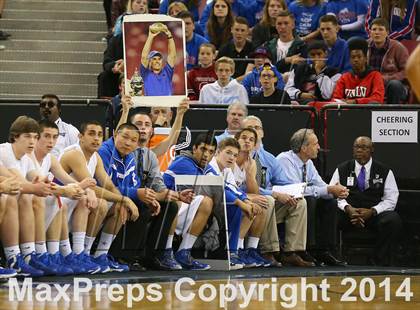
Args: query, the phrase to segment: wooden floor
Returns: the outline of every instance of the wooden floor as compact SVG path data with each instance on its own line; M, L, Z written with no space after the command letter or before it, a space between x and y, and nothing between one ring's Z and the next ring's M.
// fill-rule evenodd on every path
M349 295L356 301L344 301L344 293L351 287L350 283L345 284L341 282L347 277L313 277L301 278L293 277L285 278L247 279L201 280L192 285L183 284L179 292L184 296L192 293L197 296L190 302L181 301L176 292L175 282L158 283L161 287L157 290L162 293L160 301L150 301L146 299L146 295L153 296L146 293L142 300L133 301L132 309L180 309L184 310L195 309L205 310L220 309L259 309L263 310L278 309L331 309L338 310L342 309L363 310L377 309L381 310L420 309L420 276L390 275L382 276L352 276L350 281L356 281L355 290ZM104 290L96 296L94 288L89 294L84 294L79 302L74 300L74 295L69 294L70 302L65 300L44 302L38 300L44 296L36 296L35 286L32 295L34 301L9 301L9 290L5 285L0 291L0 309L9 310L55 310L86 309L127 309L127 289L129 284L123 284L125 298L120 301L111 301ZM250 295L250 301L247 306L243 297L238 297L225 305L221 304L220 297L222 291L230 294L232 284L239 293L242 286L246 293L251 288L255 288L254 293ZM396 293L403 282L407 285L409 281L411 294L410 301L405 301L405 297L396 297ZM317 286L314 290L308 289L305 303L300 287L305 280L307 284L313 284ZM331 286L324 293L324 298L328 297L329 301L322 301L322 291L319 285L324 280ZM138 296L139 292L135 285L140 286L147 290L148 283L132 284L133 295ZM208 302L201 300L198 296L200 292L212 300ZM216 287L215 296L211 296L213 290L209 287ZM262 284L268 284L269 288L262 290ZM386 278L389 278L389 288L385 286ZM297 287L296 294L292 294L292 287ZM110 285L110 281L99 281L103 284ZM223 290L220 285L228 286L228 290ZM385 280L384 287L380 288L379 284ZM294 295L296 300L286 298ZM389 292L389 301L385 301L388 297L385 292ZM370 284L376 287L372 290ZM402 290L401 294L409 292ZM53 297L57 292L53 290Z

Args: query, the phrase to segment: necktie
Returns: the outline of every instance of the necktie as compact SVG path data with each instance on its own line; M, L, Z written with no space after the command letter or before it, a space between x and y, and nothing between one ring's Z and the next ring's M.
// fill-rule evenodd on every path
M302 182L306 182L307 180L307 170L306 163L304 163L302 167Z
M366 175L366 171L364 166L362 166L362 167L357 178L357 184L360 191L364 191L365 189L365 183Z
M256 163L256 180L259 187L265 188L265 177L263 169L258 153L257 153L254 159L255 159Z

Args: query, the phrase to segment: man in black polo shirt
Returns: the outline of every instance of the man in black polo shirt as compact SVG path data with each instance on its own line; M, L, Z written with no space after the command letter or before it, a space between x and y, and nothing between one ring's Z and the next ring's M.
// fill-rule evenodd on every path
M253 61L247 60L254 49L252 43L247 40L249 33L249 26L248 22L244 17L237 16L231 30L233 39L229 42L225 44L220 48L217 58L220 58L224 56L232 58L235 62L235 71L232 78L236 78L239 82L242 81L249 63Z
M345 199L338 199L337 206L344 212L339 212L338 226L343 230L348 230L354 227L366 228L375 232L377 238L373 260L375 264L388 265L392 256L392 251L397 242L399 233L402 225L400 217L394 210L398 200L399 193L393 172L386 166L372 158L373 146L371 139L368 137L361 136L354 141L353 148L353 159L340 164L335 171L331 180L330 184L335 184L339 183L346 186L349 190L349 196Z
M276 86L278 80L278 76L280 76L276 68L268 63L265 63L260 73L260 81L262 89L262 92L250 98L250 103L255 104L285 104L290 105L291 103L290 97L286 91L279 89Z

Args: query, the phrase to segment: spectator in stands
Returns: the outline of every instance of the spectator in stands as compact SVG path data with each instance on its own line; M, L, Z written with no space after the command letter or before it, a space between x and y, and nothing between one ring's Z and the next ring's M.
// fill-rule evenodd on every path
M235 69L235 63L231 58L223 57L218 59L215 64L216 74L218 78L216 82L203 86L200 92L199 103L216 104L229 104L238 101L242 103L248 104L249 102L248 96L245 88L234 79L231 79Z
M182 100L177 109L176 117L172 125L171 123L173 114L171 108L167 107L152 107L150 113L154 128L155 128L153 137L152 137L148 146L158 156L161 172L165 171L172 160L175 156L175 149L174 145L179 144L185 144L186 140L185 136L180 136L184 116L189 108L189 104L188 100Z
M251 57L254 58L254 66L251 72L247 73L243 80L242 84L247 91L249 97L255 96L262 92L262 87L260 81L260 73L265 63L271 63L271 56L268 50L264 47L258 47L251 55ZM272 64L272 69L275 73L277 79L276 88L280 89L284 89L284 82L282 76Z
M205 27L201 27L205 30L205 35L209 42L215 45L218 50L221 46L229 41L231 37L231 29L233 25L234 21L231 5L228 0L217 0L212 2L211 7L212 9Z
M147 0L128 0L126 12L118 17L115 23L114 30L114 36L119 36L122 32L122 25L123 19L125 15L136 14L145 14L149 13L148 8L148 4Z
M248 59L250 55L253 50L252 43L246 39L249 37L249 26L247 21L245 18L238 16L240 17L235 17L234 23L232 27L232 40L225 44L221 46L217 55L217 59L224 56L229 57L235 60L235 71L232 77L236 79L240 82L243 78L246 71L247 67L250 62Z
M227 127L223 133L215 137L217 143L228 137L234 137L237 132L241 129L243 119L248 115L248 110L245 104L237 102L230 105L227 110L227 118L226 116Z
M263 15L261 21L253 27L252 34L252 41L254 48L258 48L264 43L273 39L278 36L276 25L276 19L279 13L288 9L284 0L266 0L265 5L263 9Z
M127 4L128 0L112 0L111 13L111 24L113 28L114 26L116 21L119 16L126 12L127 8Z
M190 100L199 100L199 95L201 90L204 85L215 82L217 80L217 76L215 70L214 62L216 55L216 49L214 45L210 43L205 43L200 46L199 51L198 58L199 66L195 67L188 71L187 76L188 96Z
M5 4L5 0L0 0L0 18L2 18L2 15Z
M41 117L49 120L53 122L58 126L59 130L59 136L56 144L53 149L51 153L58 158L62 151L67 147L73 144L78 143L78 138L79 132L76 127L63 121L60 116L61 112L61 102L57 95L53 94L46 94L42 96L40 103L40 110L39 110Z
M250 98L250 103L255 104L283 104L290 105L291 103L290 98L287 92L283 90L276 88L277 80L277 76L275 70L269 63L265 63L260 73L260 81L262 89L262 92Z
M375 18L381 17L388 21L389 29L389 38L397 40L411 39L411 35L414 28L416 12L417 0L370 0L369 9L367 13L365 26L367 31L369 31L370 25Z
M166 14L172 17L176 17L180 12L189 11L186 5L182 2L178 1L173 1L169 6L167 10L168 11L163 14ZM194 20L194 17L193 18Z
M328 48L328 53L327 66L337 68L342 72L349 71L351 68L350 64L349 57L348 45L346 41L338 37L339 27L337 19L334 15L325 15L320 18L320 32L324 41Z
M371 68L380 72L381 73L385 83L385 90L386 102L390 104L399 104L403 101L406 101L408 97L408 91L407 86L403 83L406 77L405 72L405 67L409 54L405 46L395 40L389 38L389 26L386 20L382 18L378 18L372 21L370 29L370 35L368 55L369 64Z
M262 9L264 5L264 0L246 1L248 0L228 0L229 3L232 9L232 14L235 16L240 16L246 18L250 26L251 28L257 23L256 16ZM215 1L211 1L205 7L200 18L200 25L204 30L208 21L212 13L214 4Z
M141 56L141 65L140 74L144 82L144 92L145 96L167 96L172 95L172 80L174 71L174 67L177 55L176 50L175 41L171 32L166 25L162 24L162 28L154 29L154 23L149 28L148 36L143 48ZM151 50L152 45L155 37L161 33L163 33L167 36L168 44L168 54L166 64L164 64L163 56L161 52L155 50Z
M316 159L320 148L317 137L312 129L302 128L295 132L290 139L291 150L279 154L276 159L283 172L279 177L282 184L294 184L303 182L307 183L304 194L307 201L308 225L308 245L313 248L309 249L318 260L328 265L345 265L346 263L335 258L333 254L328 251L328 245L331 238L335 238L336 234L334 222L336 211L334 208L328 208L328 204L317 204L315 199L322 198L327 199L331 199L332 197L345 199L348 195L348 189L344 186L340 184L327 185L322 179L316 169L312 159ZM321 225L316 225L318 219ZM314 253L316 249L319 253Z
M208 40L200 35L194 32L195 27L193 17L191 13L187 11L185 11L178 14L176 18L180 18L184 21L185 27L186 53L187 53L186 58L187 70L191 70L195 66L198 64L198 59L199 49L201 45L208 42Z
M390 265L395 254L395 251L402 225L401 217L394 211L397 204L399 193L394 174L390 168L372 158L374 148L370 137L360 136L354 141L353 148L353 159L345 162L338 165L330 181L330 185L339 183L344 184L349 188L349 196L345 199L338 199L337 204L338 208L344 212L339 212L338 220L338 224L341 229L345 231L357 227L375 232L376 236L376 241L375 250L372 258L374 264L385 265Z
M120 75L124 74L123 45L123 41L122 34L110 38L107 48L104 53L103 66L104 71L99 74L98 79L98 97L100 98L107 97L111 98L115 96L119 93L119 84L118 80Z
M420 65L420 46L417 46L417 47L410 56L407 62L406 68L407 78L409 81L412 89L418 100L420 101L420 69L419 71Z
M298 65L295 70L291 72L287 83L285 89L292 100L296 100L302 104L306 104L312 101L329 101L331 98L337 81L341 75L338 69L330 67L326 64L328 49L326 45L323 41L312 41L308 46L307 50L310 63L303 63Z
M119 78L119 94L115 96L111 99L110 103L107 108L106 115L106 125L105 123L106 128L109 128L109 133L112 135L114 131L117 127L121 114L121 109L122 107L121 102L125 92L125 79L123 74L121 74Z
M199 19L199 8L201 1L202 0L180 0L176 1L172 0L162 0L160 3L159 10L159 14L167 14L171 16L176 16L177 14L181 12L181 11L173 15L171 15L170 9L172 4L176 2L178 2L182 3L185 7L187 11L191 12L191 13L193 17L193 21L198 21Z
M288 9L294 15L296 23L296 33L300 36L303 41L307 42L314 39L318 38L320 34L318 27L320 17L325 15L325 7L324 0L298 0L291 3Z
M352 71L344 73L337 82L332 98L333 100L349 104L355 104L384 103L384 95L385 95L383 78L379 72L372 69L368 66L367 58L368 44L366 40L362 38L355 37L349 40L350 59Z
M339 36L346 40L352 37L357 36L367 38L367 33L364 27L365 18L367 13L368 8L368 4L366 0L330 0L326 6L326 13L336 16L340 29Z
M243 128L253 128L257 133L258 138L254 153L252 156L256 162L257 170L257 181L259 188L259 194L266 196L269 201L273 199L276 212L272 219L268 219L260 241L260 247L264 257L270 260L275 264L276 262L274 255L280 251L280 246L277 228L277 223L287 222L285 234L285 241L284 254L282 258L283 263L296 266L307 267L314 266L313 262L304 260L299 254L304 256L306 248L307 223L306 222L307 211L305 199L295 199L289 194L273 191L273 185L282 185L280 178L282 170L275 158L272 154L265 150L263 145L264 131L262 121L254 115L250 115L245 118L242 123Z
M276 20L276 28L280 37L271 40L265 44L273 58L273 62L276 66L279 72L283 74L290 71L298 64L306 60L302 57L306 57L305 45L304 41L297 36L294 35L295 21L293 14L287 11L283 12L280 12ZM286 81L287 74L282 76Z

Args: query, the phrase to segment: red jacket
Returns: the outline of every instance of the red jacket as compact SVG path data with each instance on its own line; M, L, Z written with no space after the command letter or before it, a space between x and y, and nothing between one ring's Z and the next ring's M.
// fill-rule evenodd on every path
M385 92L383 79L380 73L376 71L368 69L367 71L360 76L355 75L352 71L344 73L337 82L336 87L333 94L332 99L356 99L356 104L366 104L374 102L379 103L384 103L384 96Z
M205 85L211 83L215 82L217 79L217 74L216 76L214 65L213 65L208 68L197 67L192 69L188 72L187 78L188 96L190 100L199 100L199 96L201 88Z

